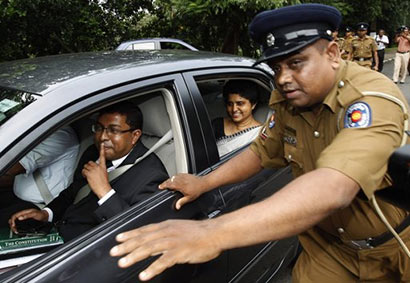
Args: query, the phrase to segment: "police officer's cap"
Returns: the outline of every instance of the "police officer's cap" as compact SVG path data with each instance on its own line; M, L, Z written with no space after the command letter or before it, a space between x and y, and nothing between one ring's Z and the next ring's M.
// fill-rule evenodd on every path
M249 32L252 39L262 46L263 55L258 62L269 60L274 58L291 54L321 38L332 40L331 36L333 31L338 29L342 18L340 12L335 8L330 6L319 4L300 4L262 12L255 16L249 27Z
M345 30L345 32L352 32L352 28L350 27L346 27Z
M357 24L357 30L359 31L363 30L367 30L369 25L368 24L364 22L361 22Z

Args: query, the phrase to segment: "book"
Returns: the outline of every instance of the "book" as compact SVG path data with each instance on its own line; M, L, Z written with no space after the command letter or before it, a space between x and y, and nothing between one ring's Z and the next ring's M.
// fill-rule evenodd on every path
M50 247L63 244L64 242L62 238L54 227L49 233L45 235L41 234L27 234L26 236L22 237L14 233L8 228L0 228L0 256L5 254L14 253L35 249L46 247Z

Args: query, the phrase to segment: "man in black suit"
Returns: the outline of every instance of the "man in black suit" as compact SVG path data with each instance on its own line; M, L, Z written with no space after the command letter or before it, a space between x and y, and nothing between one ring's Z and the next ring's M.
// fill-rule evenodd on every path
M118 177L109 182L107 173L127 164L132 164L148 150L140 141L143 121L142 113L138 107L128 102L122 102L103 109L99 114L97 121L92 127L95 145L90 146L82 156L75 173L73 183L66 189L44 209L31 209L23 210L14 214L9 221L11 229L16 231L16 219L20 220L33 219L41 221L47 221L56 223L60 234L67 241L85 232L143 199L147 196L157 191L158 185L168 177L165 169L158 157L154 154L149 155ZM77 195L80 189L85 196L81 199ZM81 189L87 182L90 190Z

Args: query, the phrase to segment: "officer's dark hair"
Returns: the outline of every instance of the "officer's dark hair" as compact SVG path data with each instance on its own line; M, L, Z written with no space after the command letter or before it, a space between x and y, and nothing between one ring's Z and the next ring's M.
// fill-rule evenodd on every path
M231 94L238 94L242 97L250 101L251 104L253 105L257 103L259 99L259 95L258 86L257 84L251 81L247 80L230 80L224 85L223 90L223 96L225 104L228 102L229 96Z
M318 50L320 54L324 54L323 53L327 48L330 42L329 40L321 38L322 39L320 39L313 43L313 46Z
M135 129L139 129L142 131L143 120L143 116L141 111L139 107L133 103L128 101L129 102L123 101L125 102L120 102L109 106L103 109L99 112L99 117L100 117L105 114L119 113L120 114L126 116L126 122L131 128Z

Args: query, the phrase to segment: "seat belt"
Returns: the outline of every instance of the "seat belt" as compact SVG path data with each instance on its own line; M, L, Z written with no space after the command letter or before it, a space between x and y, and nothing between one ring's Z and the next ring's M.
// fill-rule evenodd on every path
M165 134L142 156L137 159L133 164L129 164L122 166L119 167L113 170L108 173L108 178L109 182L110 182L118 177L124 173L133 166L135 165L144 159L150 154L159 148L166 143L170 141L173 137L172 130L170 130ZM74 201L74 204L76 204L89 194L91 190L88 184L87 184L80 189L77 194Z
M38 189L42 198L43 198L44 202L46 205L52 201L53 199L53 197L46 183L45 182L43 177L39 169L38 169L33 172L33 176Z

